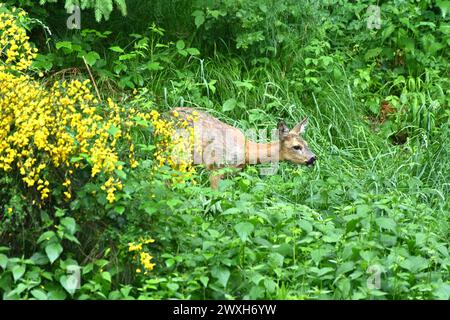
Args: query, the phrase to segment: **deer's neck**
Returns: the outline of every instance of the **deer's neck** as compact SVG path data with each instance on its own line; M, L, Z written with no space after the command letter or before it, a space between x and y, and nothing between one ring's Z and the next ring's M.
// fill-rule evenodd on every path
M279 141L276 141L268 143L258 143L251 141L246 140L246 164L259 164L273 162L277 162L282 159L280 159L280 145Z

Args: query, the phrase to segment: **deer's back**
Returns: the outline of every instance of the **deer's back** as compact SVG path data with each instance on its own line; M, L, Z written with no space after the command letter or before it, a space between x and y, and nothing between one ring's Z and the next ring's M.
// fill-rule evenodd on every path
M238 129L221 121L205 112L193 108L183 107L179 107L172 110L172 115L178 113L178 117L187 121L190 127L194 127L194 146L193 159L195 164L204 164L208 166L215 166L220 167L225 165L242 166L245 162L245 135Z

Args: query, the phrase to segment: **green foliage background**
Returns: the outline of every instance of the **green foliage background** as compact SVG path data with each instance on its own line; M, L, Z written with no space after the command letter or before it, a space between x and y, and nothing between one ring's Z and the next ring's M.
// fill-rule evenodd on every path
M172 173L168 167L150 177L148 169L152 164L150 131L136 129L133 137L143 166L126 174L124 192L115 205L107 205L105 199L91 194L101 187L91 182L78 186L76 197L69 204L51 203L40 209L20 197L26 190L13 175L0 174L0 293L4 299L330 299L450 299L449 212L449 178L450 174L448 46L450 1L413 0L366 1L231 0L217 1L114 1L110 0L50 1L7 0L5 5L20 7L28 11L31 40L41 49L34 67L48 79L67 77L89 78L83 56L93 73L103 97L113 97L123 105L147 112L152 108L163 112L180 105L198 107L241 129L273 129L282 118L291 126L307 114L310 123L305 138L319 158L313 169L282 163L274 176L259 175L258 167L250 167L222 182L218 192L208 188L207 171L198 170L198 184L185 187L164 183ZM154 255L155 268L147 274L136 273L126 245L144 236L157 240L146 248ZM67 30L65 5L82 5L82 30ZM380 5L381 29L367 29L367 6ZM81 266L81 287L73 292L67 284L71 265ZM367 284L376 272L381 278L381 288L374 288ZM11 207L15 209L12 218L6 211ZM381 106L390 105L388 112Z

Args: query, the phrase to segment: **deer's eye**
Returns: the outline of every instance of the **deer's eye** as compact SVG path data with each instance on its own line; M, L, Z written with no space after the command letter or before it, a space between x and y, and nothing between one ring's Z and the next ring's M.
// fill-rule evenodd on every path
M296 150L300 150L303 148L299 145L295 145L297 146L293 146L293 149Z

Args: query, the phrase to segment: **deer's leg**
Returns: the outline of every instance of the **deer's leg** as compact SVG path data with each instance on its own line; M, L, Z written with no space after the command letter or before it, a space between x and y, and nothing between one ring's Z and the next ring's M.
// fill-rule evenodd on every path
M223 174L220 174L216 172L211 172L210 175L210 183L211 189L216 190L218 189L218 186L220 181L223 177Z

